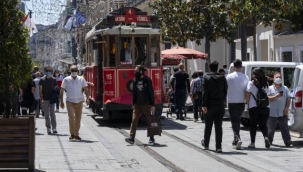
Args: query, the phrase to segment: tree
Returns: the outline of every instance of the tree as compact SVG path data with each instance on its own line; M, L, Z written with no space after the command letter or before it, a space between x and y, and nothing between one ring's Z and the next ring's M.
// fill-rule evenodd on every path
M1 68L0 76L0 80L2 84L0 84L0 92L4 96L5 100L4 107L5 105L5 114L8 118L12 113L11 109L13 100L13 93L18 89L20 85L27 81L30 77L30 72L32 68L31 57L27 54L28 50L27 42L28 34L27 30L22 25L22 20L25 14L18 8L16 8L20 0L11 0L7 1L0 1L0 25L1 23L0 32L0 70Z
M277 22L276 28L281 29L280 20L281 17L285 17L289 15L293 16L300 8L300 4L302 7L302 0L269 0L271 1L265 0L230 0L229 3L230 4L229 9L229 16L232 21L237 24L244 23L252 25L254 28L253 38L254 50L254 60L257 61L257 56L256 51L257 53L256 38L256 26L260 24L264 25L265 27L271 25L274 20Z
M181 46L185 47L187 41L193 37L190 36L192 36L190 32L194 29L194 27L191 22L191 18L189 17L191 14L190 4L189 3L175 0L167 0L163 1L153 1L153 3L150 3L149 6L154 9L154 13L158 18L158 22L163 34L162 36L168 36L173 44L177 43Z
M160 27L165 34L170 38L172 42L184 46L188 40L195 41L198 45L201 44L201 40L205 38L205 51L208 55L207 61L210 62L210 42L214 42L219 38L224 38L230 41L232 40L232 35L235 27L228 19L228 13L225 1L221 0L213 1L215 0L194 0L187 2L172 0L167 0L163 1L156 1L150 5L154 10L159 19L159 23ZM208 67L206 64L206 70Z
M215 42L218 38L223 38L230 42L233 40L233 36L235 25L231 23L228 17L228 9L224 0L191 0L192 22L194 26L195 24L195 28L193 31L193 38L196 40L197 44L200 44L200 40L205 39L205 51L208 55L207 62L205 67L208 72L208 64L211 60L210 47L210 42Z

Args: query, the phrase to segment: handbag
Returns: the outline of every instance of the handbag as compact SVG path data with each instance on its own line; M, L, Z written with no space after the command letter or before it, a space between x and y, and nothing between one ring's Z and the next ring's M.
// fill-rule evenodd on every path
M161 123L158 115L151 115L150 120L148 123L147 135L148 137L152 136L157 135L161 136L162 130Z

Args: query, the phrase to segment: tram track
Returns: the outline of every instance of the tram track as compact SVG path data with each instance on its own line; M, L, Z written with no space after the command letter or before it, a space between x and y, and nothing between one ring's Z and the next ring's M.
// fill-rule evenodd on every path
M203 154L212 159L218 161L218 162L231 168L237 170L235 171L247 172L252 171L229 161L222 158L208 151L203 149L203 148L193 144L179 137L169 133L170 132L162 131L162 134L186 146L198 152ZM150 147L143 143L137 139L135 139L135 145L137 146L151 156L156 160L163 165L168 169L174 172L185 172L185 170L176 165L155 151ZM102 120L98 120L98 122L101 122L105 124L118 132L122 135L126 137L129 137L129 132L128 132L119 125L115 123L108 121ZM140 122L146 125L146 122L143 120Z
M168 169L174 172L184 172L186 171L182 169L167 159L165 158L161 155L149 147L147 146L137 139L135 139L135 143L134 144L136 145L144 151L151 156L156 160L163 165ZM102 121L107 124L122 135L126 137L129 137L129 133L123 129L119 126L117 126L111 123L112 122L108 122Z

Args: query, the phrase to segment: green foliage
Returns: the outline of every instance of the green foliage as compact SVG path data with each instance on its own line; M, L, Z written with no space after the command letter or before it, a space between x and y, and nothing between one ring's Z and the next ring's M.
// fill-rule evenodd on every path
M32 62L30 56L26 53L28 52L28 48L27 44L28 34L27 30L23 26L22 20L25 16L23 12L17 7L19 0L5 0L0 2L0 25L1 23L0 32L0 79L2 84L0 84L0 93L4 93L4 97L8 99L10 98L9 93L9 84L13 88L17 88L31 77L30 72L32 68Z
M154 1L153 3L149 4L152 9L153 7L155 15L158 16L159 24L159 25L162 30L163 34L169 36L173 44L177 43L181 46L185 46L187 40L191 38L191 30L193 30L193 26L190 20L191 20L189 16L191 15L190 4L188 3L182 3L181 1L171 0L167 0L163 1Z

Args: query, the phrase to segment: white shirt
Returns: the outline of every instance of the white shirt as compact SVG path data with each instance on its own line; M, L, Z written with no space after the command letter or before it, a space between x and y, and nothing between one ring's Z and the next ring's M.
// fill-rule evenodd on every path
M235 70L235 72L228 74L226 78L228 86L228 92L227 97L228 103L245 103L245 94L248 82L249 82L249 80L248 76L240 72L236 72Z
M61 87L64 88L66 91L66 101L74 103L84 102L84 98L82 88L87 87L87 83L83 77L77 76L76 79L73 79L72 76L67 76L69 77L64 78Z
M248 92L252 92L250 93L253 94L256 98L257 96L258 88L254 85L252 81L248 81L250 82L248 83L246 91ZM252 95L250 97L249 104L249 108L257 107L256 101ZM268 86L267 88L263 88L268 95L269 91Z
M40 98L39 88L40 76L39 78L35 78L33 81L35 82L35 87L36 85L34 94L35 100L39 100Z

